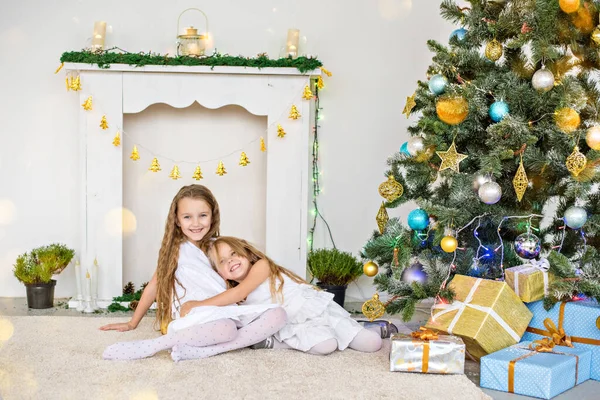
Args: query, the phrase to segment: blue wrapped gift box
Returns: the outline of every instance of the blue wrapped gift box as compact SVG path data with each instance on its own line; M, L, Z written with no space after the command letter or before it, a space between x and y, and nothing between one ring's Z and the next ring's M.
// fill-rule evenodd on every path
M568 390L578 384L588 380L590 376L591 353L588 349L559 346L554 346L553 353L537 352L528 349L530 342L523 342L496 352L481 358L481 364L480 387L509 392L509 365L511 361L518 360L514 364L513 393L548 399Z
M527 306L533 314L533 318L530 323L529 327L522 338L523 341L539 340L545 336L535 333L530 329L547 331L543 321L547 318L550 318L558 329L564 329L566 335L571 336L572 344L578 348L584 348L592 351L591 374L591 379L600 380L600 305L593 302L585 302L581 301L562 303L557 303L549 312L544 309L542 301L527 304ZM596 345L583 343L586 341L596 342Z

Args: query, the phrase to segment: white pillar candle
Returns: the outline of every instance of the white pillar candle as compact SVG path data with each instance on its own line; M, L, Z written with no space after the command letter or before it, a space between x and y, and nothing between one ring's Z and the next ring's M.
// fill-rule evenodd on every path
M77 293L77 299L81 299L82 297L81 277L81 267L78 259L75 264L75 269Z
M86 299L88 302L91 298L92 289L91 288L91 279L90 275L89 270L86 270Z
M94 259L92 276L93 286L92 298L97 298L98 294L98 280L99 276L98 275L99 271L97 259L96 258Z
M291 58L295 58L298 56L299 36L299 30L297 29L288 29L286 48L287 51L287 55L293 57Z
M94 29L92 37L92 50L100 50L104 48L105 37L106 33L106 21L96 21L94 24Z

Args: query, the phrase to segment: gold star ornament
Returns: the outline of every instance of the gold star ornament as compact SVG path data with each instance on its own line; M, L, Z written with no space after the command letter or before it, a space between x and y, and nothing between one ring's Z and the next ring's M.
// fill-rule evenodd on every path
M410 116L412 110L416 105L415 96L416 98L416 92L411 96L407 97L406 103L404 108L403 110L403 114L405 114L407 118L407 120Z
M460 172L459 169L459 163L468 157L467 155L461 154L457 152L455 146L455 142L453 141L450 147L447 151L437 151L436 154L441 158L442 162L438 171L442 171L446 169L451 169L456 172Z

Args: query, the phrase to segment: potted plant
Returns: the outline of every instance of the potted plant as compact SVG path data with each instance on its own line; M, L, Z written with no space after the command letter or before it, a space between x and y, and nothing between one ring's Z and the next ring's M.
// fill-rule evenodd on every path
M329 292L334 294L334 301L343 307L347 285L363 274L363 266L352 254L334 249L318 249L309 253L308 258L308 267L313 277L318 280L317 286Z
M28 308L41 309L53 307L54 289L57 281L52 279L52 276L60 273L70 262L74 255L74 251L61 244L52 244L36 248L19 256L14 265L13 272L16 278L26 286Z

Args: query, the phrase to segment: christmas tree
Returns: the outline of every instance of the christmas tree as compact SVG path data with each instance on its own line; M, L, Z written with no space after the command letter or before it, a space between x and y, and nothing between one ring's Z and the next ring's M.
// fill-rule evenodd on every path
M600 93L594 73L600 68L598 13L600 1L540 0L471 0L468 7L459 7L454 1L444 0L440 5L442 17L461 26L451 34L447 45L433 41L426 43L435 56L427 72L428 81L419 81L414 95L408 97L404 112L408 116L418 114L416 122L409 127L410 139L388 161L390 178L378 188L388 209L413 200L419 208L410 213L407 222L384 216L383 229L376 231L363 250L363 257L376 262L381 269L375 280L378 289L391 295L385 309L409 319L418 301L430 297L446 302L454 298L446 284L457 274L503 280L504 269L528 263L550 265L550 270L558 279L551 284L545 301L548 306L558 301L584 296L600 299L600 196L598 191L600 156ZM377 222L382 223L380 209Z

